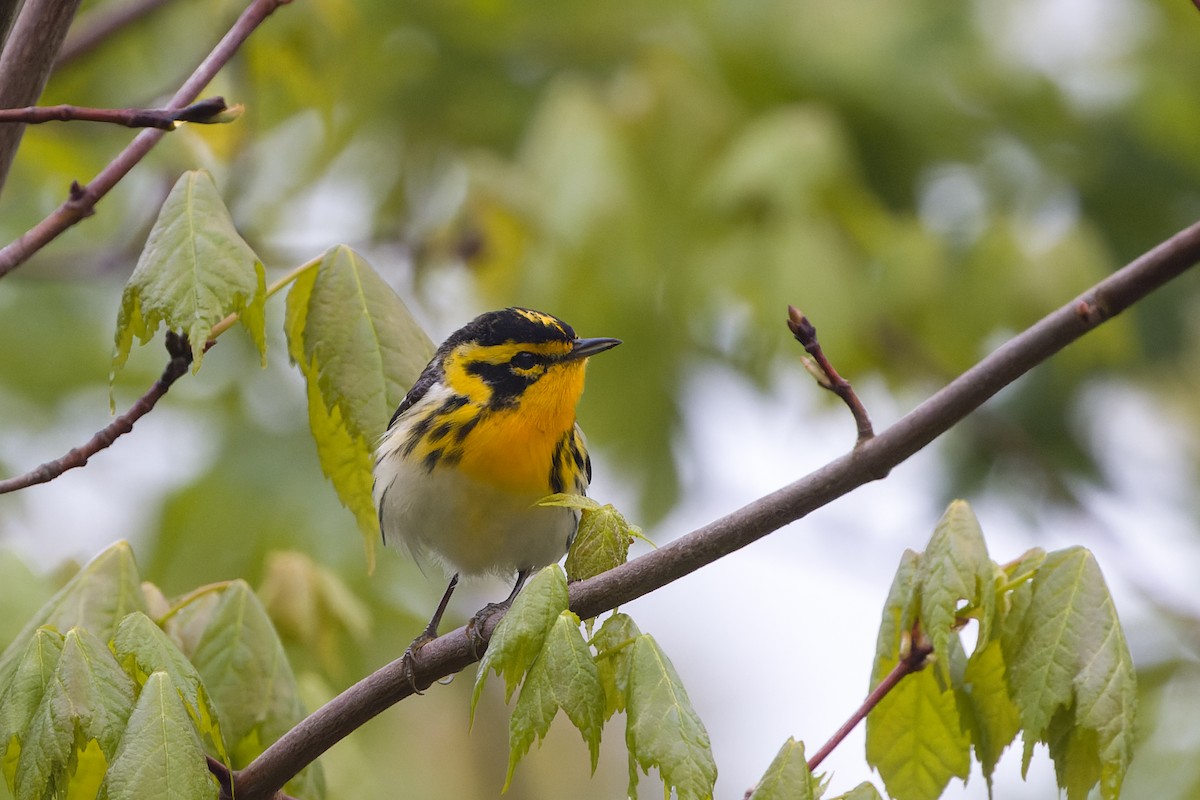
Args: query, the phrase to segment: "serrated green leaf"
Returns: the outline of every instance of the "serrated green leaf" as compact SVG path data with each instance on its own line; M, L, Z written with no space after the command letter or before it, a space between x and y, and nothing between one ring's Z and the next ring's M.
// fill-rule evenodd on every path
M201 366L205 345L215 324L235 312L265 360L265 273L261 261L237 231L209 173L190 170L179 178L160 210L138 262L125 287L118 316L110 381L126 362L135 335L145 345L161 325L186 334L193 352L193 371Z
M168 673L160 671L151 674L144 685L129 720L127 729L106 776L100 797L110 800L135 800L152 797L164 800L196 800L200 798L217 798L220 787L207 767L204 749L181 698L189 690L176 684Z
M851 791L830 800L882 800L882 797L876 788L868 782L863 782L851 790Z
M199 674L219 715L222 731L235 767L243 766L303 718L304 711L295 678L282 645L260 601L245 582L236 579L225 587L193 649L184 651ZM323 794L323 779L319 763L314 763L289 783L291 793L306 796Z
M135 684L121 669L105 645L83 628L74 628L66 634L57 664L23 738L15 775L15 793L18 798L65 795L73 774L77 772L79 753L94 739L106 760L113 758L134 705ZM89 766L103 771L103 767L89 759ZM92 776L81 774L80 780L95 780Z
M0 752L4 753L3 767L5 783L13 788L21 742L30 727L30 723L41 704L46 688L52 679L63 647L63 636L51 628L38 628L30 639L8 685L0 691Z
M288 293L285 325L290 355L306 379L310 423L323 473L330 479L341 502L354 513L363 536L369 564L373 568L375 543L379 538L378 519L372 495L372 469L375 444L385 430L392 413L435 351L432 343L395 292L358 253L343 245L329 249L316 269L302 273Z
M968 722L973 746L990 790L993 771L1002 753L1013 740L1020 728L1020 714L1010 697L1002 648L999 640L994 640L971 655L962 676L960 692L960 714Z
M588 745L593 774L597 764L602 727L604 722L604 694L590 650L580 631L581 620L570 611L562 611L546 638L544 646L528 673L510 721L510 755L504 790L510 784L516 765L528 752L535 739L540 742L545 736L557 711L561 708Z
M112 650L126 671L140 683L144 683L148 677L159 671L169 675L171 685L177 689L200 734L206 737L222 760L227 760L216 712L197 670L169 637L147 616L138 611L127 616L119 625L113 639Z
M991 629L996 607L996 569L989 556L978 521L966 501L956 500L950 504L939 522L922 558L918 577L922 628L933 644L936 662L944 678L948 676L950 638L957 638L956 627L961 601L976 609L980 627L977 646L982 646L991 640Z
M562 612L567 610L569 601L566 576L557 564L545 567L534 576L516 597L508 611L494 630L487 649L478 667L469 716L473 720L475 709L490 671L502 676L505 682L505 703L509 702L514 691L542 651L546 639Z
M630 616L616 612L606 620L592 638L590 644L597 651L594 658L605 695L605 721L615 713L625 710L632 653L632 646L641 633Z
M953 691L939 677L936 670L926 669L904 677L867 717L867 761L880 772L890 795L897 800L924 800L938 797L952 776L966 778L969 768L969 741L960 729ZM899 664L901 648L906 645L920 600L919 582L925 556L909 550L904 553L896 573L883 611L871 682L873 689ZM947 646L946 662L952 662L954 638Z
M605 572L626 562L630 545L632 541L631 526L614 506L608 504L599 507L582 509L577 533L566 560L565 567L569 582L583 580Z
M816 782L807 765L804 744L790 737L779 751L750 796L750 800L814 800L814 786Z
M602 506L598 501L584 495L565 493L554 493L539 500L536 504L537 506L573 508L582 511L598 510Z
M87 564L47 601L0 656L0 687L5 686L35 631L45 624L63 632L76 627L84 628L103 640L109 639L121 619L131 611L146 611L137 568L130 546L126 541L118 541L100 553Z
M702 800L713 796L717 772L707 731L696 713L673 665L651 636L644 634L635 639L629 676L626 737L630 760L630 777L629 796L635 798L638 779L637 767L648 774L650 767L656 767L667 789L674 789L679 800Z
M878 771L893 800L934 800L940 796L953 776L966 780L970 767L970 742L961 728L953 691L942 686L934 669L926 669L905 676L867 716L866 753L868 763Z
M1086 549L1076 547L1048 554L1029 585L1027 605L1011 628L1006 627L1005 655L1010 658L1009 679L1012 695L1021 713L1025 747L1023 767L1027 769L1034 744L1039 740L1049 743L1061 784L1071 798L1082 797L1098 782L1105 800L1117 798L1132 755L1133 722L1136 711L1136 675L1112 599L1095 559Z

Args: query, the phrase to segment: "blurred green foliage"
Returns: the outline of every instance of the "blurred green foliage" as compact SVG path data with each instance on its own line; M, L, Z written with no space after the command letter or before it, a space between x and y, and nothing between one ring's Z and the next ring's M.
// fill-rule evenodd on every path
M620 336L627 344L592 374L582 412L591 441L641 495L640 521L653 522L673 506L679 491L674 452L690 369L713 360L732 365L762 386L796 349L783 324L787 302L811 316L835 365L853 381L877 374L903 396L924 394L971 364L987 349L1200 215L1200 46L1200 20L1189 4L1133 0L1074 4L1068 29L1033 2L738 0L530 4L480 0L298 0L276 12L207 91L247 106L237 123L176 130L82 222L0 284L0 469L11 475L81 442L53 436L58 429L93 431L106 424L104 389L120 292L168 189L184 169L210 169L241 233L267 261L268 279L342 241L356 247L441 334L486 308L517 303L565 317L585 336ZM323 480L306 427L302 385L286 365L278 303L268 303L269 369L259 372L255 350L231 336L167 397L192 448L172 451L174 478L143 504L135 545L144 574L172 594L233 576L271 585L268 552L298 550L340 577L370 610L375 634L364 642L342 612L329 612L339 645L282 625L311 705L398 652L428 605L415 567L391 557L368 580L352 521ZM1075 500L1076 477L1102 481L1074 415L1087 384L1114 374L1148 387L1194 426L1200 424L1200 278L1191 274L1039 369L980 412L952 437L943 496L1000 488L1025 507ZM176 0L56 72L41 102L104 106L154 105L170 94L243 8L239 2ZM387 779L367 787L362 764L398 759L397 768L427 765L442 734L469 755L461 772L412 789L415 797L491 795L505 763L486 746L506 736L500 722L466 742L453 709L431 728L423 707L375 722L387 735L345 745L328 756L329 783L389 797ZM31 126L0 200L0 239L10 241L62 202L71 180L87 181L130 139L130 132L91 124ZM546 796L538 787L622 791L621 759L603 756L593 785L573 742L517 775L509 797ZM140 395L166 363L155 345L134 353L117 386L118 408ZM3 532L25 532L21 497L2 497ZM88 469L59 479L66 493L118 457L102 453ZM41 583L2 557L0 567L12 587ZM19 590L2 616L22 619L36 603ZM407 724L423 731L410 752L388 744ZM87 12L105 15L116 1L84 3ZM438 708L463 708L459 685Z

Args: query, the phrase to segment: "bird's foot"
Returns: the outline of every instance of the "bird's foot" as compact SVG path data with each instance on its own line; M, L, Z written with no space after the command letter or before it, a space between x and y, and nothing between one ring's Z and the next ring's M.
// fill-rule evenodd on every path
M486 650L489 641L484 635L484 628L495 616L500 615L507 611L512 604L512 596L503 602L487 604L474 615L467 623L467 633L473 655L477 660Z

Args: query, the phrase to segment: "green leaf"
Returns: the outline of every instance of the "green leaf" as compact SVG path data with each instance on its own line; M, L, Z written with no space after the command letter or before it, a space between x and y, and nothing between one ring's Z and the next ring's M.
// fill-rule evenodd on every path
M1132 755L1133 722L1136 711L1136 675L1112 599L1095 559L1088 550L1076 547L1048 554L1039 567L1028 589L1028 602L1010 628L1006 628L1005 654L1009 657L1009 684L1023 723L1025 748L1023 767L1027 769L1034 745L1038 740L1049 743L1061 784L1070 798L1083 797L1098 781L1105 800L1117 798Z
M961 729L953 691L938 676L938 670L926 669L904 677L867 717L867 761L881 774L889 794L896 800L930 800L939 796L952 777L966 778L969 772L969 741ZM924 556L907 550L903 555L884 607L871 683L872 688L879 684L899 663L901 649L907 647L914 616L919 576L923 573ZM956 650L947 642L946 660L950 661Z
M949 688L943 689L935 670L926 669L905 676L867 716L866 753L868 763L879 772L890 796L895 800L934 800L940 796L953 776L966 780L970 767L969 752L970 742L961 728L953 691Z
M166 673L171 685L175 687L200 733L208 738L217 753L223 760L227 759L216 712L197 670L170 638L147 616L137 611L127 616L119 625L113 639L112 650L126 672L142 685L154 673Z
M882 800L881 796L876 788L868 782L863 782L851 790L851 791L830 800Z
M378 520L372 494L374 448L396 407L435 351L432 343L395 292L358 253L343 245L329 249L316 269L302 273L288 293L285 325L290 355L306 379L310 425L324 474L330 479L342 504L354 513L363 536L369 566L373 568L375 543L379 538Z
M581 620L570 611L562 611L546 639L544 646L528 673L510 721L510 755L504 790L510 784L516 765L528 752L534 740L541 742L548 730L560 707L580 732L589 749L593 774L598 761L601 732L604 721L604 692L589 648L580 631Z
M750 796L750 800L812 800L819 795L814 792L816 782L807 765L804 744L789 737L779 751Z
M134 705L135 685L121 669L105 645L84 629L76 628L67 633L52 677L22 739L15 777L15 795L19 798L65 795L73 776L80 781L94 781L94 776L79 771L79 755L91 740L96 741L104 759L88 758L88 766L103 773L103 760L113 758Z
M972 742L985 779L990 787L994 770L1002 753L1013 740L1020 728L1020 715L1010 696L1003 653L1000 640L993 640L981 649L977 649L968 660L959 689L960 713L969 726Z
M608 504L603 506L582 509L577 533L566 560L565 567L569 582L583 580L605 572L626 562L632 538L631 526L614 506Z
M603 623L590 642L596 653L594 658L605 695L605 721L615 713L626 710L629 674L632 661L633 645L641 633L630 616L615 612Z
M712 797L717 773L706 728L696 713L673 665L651 636L642 633L634 642L628 685L626 739L630 761L629 796L635 799L639 768L648 774L650 767L656 767L667 789L674 789L680 800L701 800Z
M281 643L261 603L246 583L236 579L224 589L193 649L184 651L200 675L220 718L222 731L236 767L243 766L303 718L304 711L295 678ZM314 763L288 784L294 789L289 793L306 795L323 792L323 781L318 764Z
M977 648L991 641L991 629L996 609L996 569L988 554L979 523L966 501L956 500L950 504L938 524L927 548L922 557L918 580L920 587L920 618L924 632L932 642L943 677L948 676L950 639L957 636L957 622L963 602L976 610L980 625Z
M565 573L556 565L550 565L539 571L520 592L505 615L495 629L477 671L470 711L471 720L489 672L494 671L505 679L505 702L509 701L514 691L542 651L547 637L563 611L567 610L569 601Z
M145 345L160 325L187 334L193 353L193 370L199 369L206 343L214 326L228 315L236 313L265 360L265 274L261 261L239 234L208 172L189 170L180 177L164 203L135 268L124 289L117 324L110 382L126 361L135 335Z
M127 729L106 776L100 797L110 800L133 800L152 797L164 800L195 800L199 798L217 798L220 786L207 768L205 753L190 716L181 699L181 693L189 691L175 683L167 672L159 671L150 675L143 687L129 720Z
M52 628L40 628L32 636L12 675L11 682L0 691L0 752L4 752L3 770L6 783L13 788L20 749L30 727L30 723L41 704L47 687L52 679L62 651L64 637Z
M137 568L129 543L118 541L100 553L48 600L0 656L0 687L7 685L11 673L37 629L49 625L62 632L75 627L84 628L103 640L108 640L123 617L131 611L146 611Z

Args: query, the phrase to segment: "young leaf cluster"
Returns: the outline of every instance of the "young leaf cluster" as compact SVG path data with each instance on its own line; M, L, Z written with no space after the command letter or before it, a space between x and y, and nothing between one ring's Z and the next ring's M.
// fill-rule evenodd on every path
M434 351L432 343L396 294L359 253L338 245L269 288L265 284L263 263L236 230L209 174L196 170L182 175L163 205L124 293L117 321L112 376L125 364L134 336L145 345L160 326L185 333L192 347L194 369L199 369L208 342L238 319L249 333L266 362L265 298L290 282L285 323L289 355L306 379L310 423L321 466L343 504L353 512L362 532L369 565L373 566L379 530L371 494L371 467L375 442L385 429L391 413Z
M1116 800L1131 758L1137 687L1131 658L1108 588L1091 552L1077 546L1048 554L1036 548L1009 565L998 565L989 558L978 521L965 501L954 501L941 518L924 553L905 552L885 604L872 677L874 686L893 670L919 636L933 645L928 667L904 677L867 717L867 759L880 773L890 795L897 800L930 800L939 796L952 777L968 778L972 750L989 784L999 757L1020 732L1023 740L1023 775L1027 771L1035 744L1045 743L1055 764L1058 783L1070 800L1083 800L1097 784L1103 800ZM968 622L976 622L975 642L969 655L961 637Z
M129 545L120 541L98 555L46 603L0 656L0 769L15 800L76 796L110 798L216 798L220 789L206 762L208 756L231 768L243 766L304 716L296 682L264 608L245 582L235 581L191 593L153 619L151 606L162 603L156 588L142 584ZM315 763L289 783L289 791L302 797L322 797L324 790L320 767Z
M472 704L472 715L490 671L504 677L506 702L520 686L520 691L510 722L510 753L506 789L516 766L535 741L542 741L559 709L580 732L589 749L593 772L596 767L603 724L619 711L625 713L630 782L628 795L636 799L639 774L656 767L668 793L673 791L681 800L711 798L717 775L707 731L695 711L673 664L650 635L642 633L628 615L614 612L589 639L585 639L580 619L568 609L567 577L561 568L554 564L540 571L514 600L512 607L496 628L478 670Z

